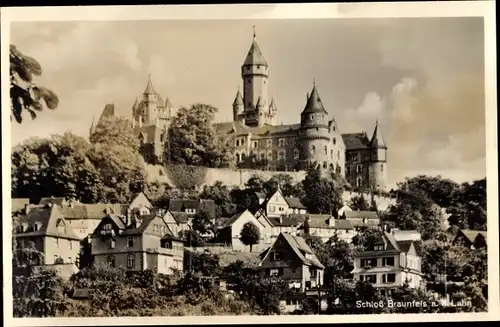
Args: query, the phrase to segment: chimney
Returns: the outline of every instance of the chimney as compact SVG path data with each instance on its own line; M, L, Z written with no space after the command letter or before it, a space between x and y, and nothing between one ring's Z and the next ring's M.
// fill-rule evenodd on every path
M31 206L30 204L26 204L25 207L25 213L26 215L30 213L29 212L31 211Z

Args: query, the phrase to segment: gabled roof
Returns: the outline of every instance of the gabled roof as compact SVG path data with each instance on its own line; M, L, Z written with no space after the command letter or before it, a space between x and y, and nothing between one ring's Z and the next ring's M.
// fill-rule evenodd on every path
M411 248L411 247L414 242L409 240L404 240L406 241L397 241L398 249L399 247L400 251L405 252L403 253L408 253Z
M306 209L306 208L301 202L299 198L293 197L284 197L284 199L290 208L297 209Z
M303 263L309 265L313 265L319 268L326 268L319 261L316 257L314 253L302 237L296 236L289 234L285 233L281 233L280 236L284 238ZM306 258L302 252L302 251L306 254L311 255L311 258Z
M188 222L188 214L184 212L172 211L169 210L175 220L178 224L184 224Z
M370 141L367 136L366 133L348 133L346 134L342 134L342 137L347 151L348 150L354 150L369 149L370 147Z
M487 235L487 232L483 231L474 230L470 230L464 229L465 230L460 230L458 235L462 234L467 238L469 242L474 243L477 236L480 234L486 239Z
M245 59L243 66L259 65L266 66L267 66L267 63L262 53L258 44L257 43L255 33L254 36L253 41Z
M334 224L330 226L330 219L334 218L329 215L308 215L309 217L309 227L311 228L334 229L344 229L346 230L353 229L353 226L350 221L342 219L334 219Z
M38 207L32 208L28 214L20 218L20 225L28 225L29 231L17 234L16 237L40 237L47 236L70 239L73 240L81 240L74 232L70 226L65 220L63 215L56 205L49 205L42 207ZM37 223L38 228L36 231L29 229ZM57 229L60 224L65 226L64 230Z
M140 224L138 227L134 227L133 224L129 227L127 226L124 231L122 235L140 235L144 234L144 233L151 223L157 217L161 219L163 222L163 219L155 214L150 214L148 215L143 215L136 217L135 218L136 220L140 220ZM131 220L135 220L133 216Z
M214 214L215 212L215 204L213 200L202 199L198 200L184 199L169 199L168 210L172 212L182 212L187 209L194 209L197 211L205 211Z
M16 212L22 210L26 207L26 205L30 204L30 199L28 198L12 198L11 201L11 212Z
M275 227L281 226L284 227L290 227L297 226L301 224L305 221L306 215L302 214L291 214L287 215L283 215L281 216L281 220L280 222L280 218L268 217L268 219L272 224Z
M98 123L103 119L115 116L115 108L114 104L106 104L100 117Z
M233 103L233 106L240 105L238 106L242 106L244 105L243 100L242 94L241 93L239 89L238 90Z
M307 100L306 106L302 112L302 116L303 114L316 113L327 113L327 111L325 110L316 88L316 85L314 85L312 91Z

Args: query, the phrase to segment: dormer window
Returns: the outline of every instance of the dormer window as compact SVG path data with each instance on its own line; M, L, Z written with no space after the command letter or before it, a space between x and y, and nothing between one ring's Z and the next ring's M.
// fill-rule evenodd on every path
M273 261L280 261L281 259L280 253L278 252L274 252L273 255Z

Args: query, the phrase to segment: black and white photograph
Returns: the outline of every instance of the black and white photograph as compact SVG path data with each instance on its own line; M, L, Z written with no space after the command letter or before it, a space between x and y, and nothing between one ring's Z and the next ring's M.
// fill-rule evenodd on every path
M183 323L180 319L211 316L225 322L242 323L241 316L292 322L307 318L372 320L381 315L397 316L396 321L422 321L418 314L434 314L426 320L450 320L451 313L463 320L482 320L498 316L498 245L496 86L494 5L491 1L439 3L398 3L162 6L2 8L2 133L4 269L6 313L16 327L28 318L39 318L28 324L49 326L54 317L70 325L77 319L97 323L101 319L134 317L133 324L141 323L140 317L157 317L162 322Z

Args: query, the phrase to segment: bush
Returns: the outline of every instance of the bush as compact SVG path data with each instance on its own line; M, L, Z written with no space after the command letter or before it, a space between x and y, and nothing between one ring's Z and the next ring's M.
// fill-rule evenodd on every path
M207 168L199 166L193 166L178 164L168 164L164 167L169 178L176 187L183 190L189 190L196 189L202 186L205 180L207 172Z

